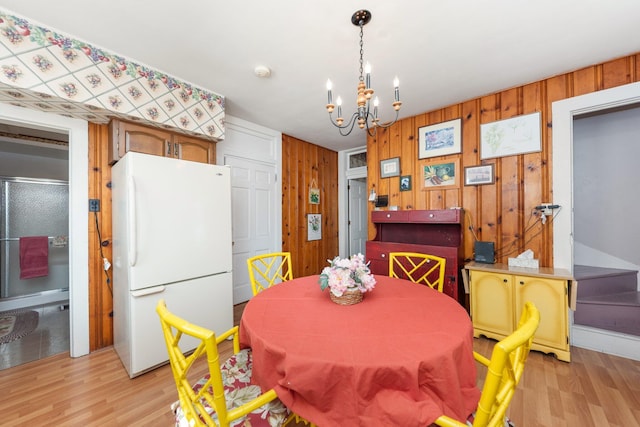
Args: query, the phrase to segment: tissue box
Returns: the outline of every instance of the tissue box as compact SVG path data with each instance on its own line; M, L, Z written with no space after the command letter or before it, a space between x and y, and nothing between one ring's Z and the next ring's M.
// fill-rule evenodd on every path
M508 266L518 267L533 268L539 268L539 260L537 259L533 259L513 258L508 258Z

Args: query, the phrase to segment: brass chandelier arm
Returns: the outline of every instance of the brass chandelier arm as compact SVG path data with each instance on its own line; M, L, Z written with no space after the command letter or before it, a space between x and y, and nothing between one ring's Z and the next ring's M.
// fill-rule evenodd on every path
M380 124L379 119L372 120L374 129L373 134L370 130L369 122L367 120L367 124L366 128L369 135L373 137L375 136L375 129L377 128L381 128L385 129L390 127L394 124L395 124L398 119L399 115L399 111L395 109L395 118L392 120L385 123L381 123Z
M366 128L368 135L374 137L376 133L374 129L381 128L386 129L393 125L398 120L399 112L399 108L395 109L395 118L391 121L380 123L379 118L374 117L374 115L369 112L369 106L367 102L367 107L366 111L363 115L364 120L362 128ZM330 121L334 126L338 128L341 136L348 136L352 131L360 118L359 112L354 112L348 122L344 125L344 119L339 123L334 119L331 112L329 112ZM344 132L346 128L348 131Z
M343 124L339 123L333 119L331 111L329 113L330 121L334 126L338 128L341 136L348 136L352 131L354 127L358 117L358 113L354 112L347 124ZM345 134L345 129L348 129ZM338 119L343 120L342 117Z

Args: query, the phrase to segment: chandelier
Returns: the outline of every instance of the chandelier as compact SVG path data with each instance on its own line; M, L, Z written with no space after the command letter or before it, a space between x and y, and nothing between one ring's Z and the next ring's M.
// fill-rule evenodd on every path
M336 100L336 105L333 104L332 85L331 81L327 79L328 102L326 106L331 123L338 128L341 135L346 136L350 134L357 122L360 129L366 128L369 135L374 136L378 127L385 128L389 127L397 121L401 103L399 97L399 82L397 76L394 80L394 101L392 105L395 111L395 117L393 121L381 124L378 114L379 101L377 97L370 101L375 91L371 87L371 67L368 62L363 67L363 28L371 19L371 13L366 10L359 10L352 15L351 20L352 24L360 27L360 34L359 81L357 87L357 109L346 124L342 112L342 100L339 95ZM337 117L334 121L332 114L337 106ZM373 104L373 109L371 110L371 104Z

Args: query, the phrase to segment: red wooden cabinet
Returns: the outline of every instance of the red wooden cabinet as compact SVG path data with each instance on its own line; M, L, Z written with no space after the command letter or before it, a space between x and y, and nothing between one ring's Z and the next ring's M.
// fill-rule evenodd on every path
M444 210L372 211L372 221L376 229L376 235L374 239L366 242L366 256L373 274L388 275L388 253L401 251L425 253L446 258L445 280L443 292L465 305L464 291L460 273L463 266L463 211L458 209L448 209Z

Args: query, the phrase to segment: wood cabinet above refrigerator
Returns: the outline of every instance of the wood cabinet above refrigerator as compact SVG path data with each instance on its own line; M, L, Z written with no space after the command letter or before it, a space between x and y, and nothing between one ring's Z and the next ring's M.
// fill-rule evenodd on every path
M166 157L178 158L203 163L215 164L216 160L215 151L215 142L186 135L168 130L115 119L109 123L109 163L113 164L130 151L143 153Z

